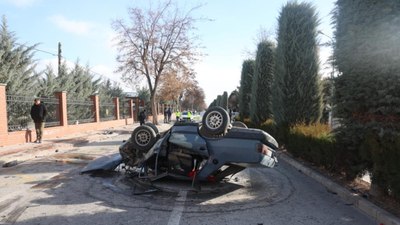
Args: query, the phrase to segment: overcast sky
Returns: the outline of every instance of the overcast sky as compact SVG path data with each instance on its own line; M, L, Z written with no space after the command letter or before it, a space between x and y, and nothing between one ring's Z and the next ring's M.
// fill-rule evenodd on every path
M156 1L146 0L57 0L0 0L0 13L7 18L9 29L16 35L18 43L30 45L41 43L37 48L45 52L36 52L35 57L43 67L51 62L55 65L58 42L62 43L62 54L65 59L73 63L79 58L80 62L84 67L88 63L93 71L114 81L118 81L125 90L132 91L131 87L120 81L120 75L114 73L116 66L116 49L112 42L114 33L111 27L111 22L116 19L127 19L127 7L143 6L151 2L156 3ZM263 29L275 39L278 17L282 7L288 1L278 0L180 0L176 1L184 10L200 4L204 5L195 12L195 16L212 19L212 22L201 22L197 25L201 43L205 48L201 50L205 55L196 66L197 78L206 95L206 103L208 104L218 95L226 91L230 93L239 86L242 61L251 57L251 53L255 51L259 34ZM334 0L309 0L316 6L321 22L319 29L328 36L333 37L331 23L331 12L334 6ZM331 53L331 49L327 47L321 47L321 60L323 64ZM321 35L320 42L330 42L328 37ZM321 64L321 68L327 66Z

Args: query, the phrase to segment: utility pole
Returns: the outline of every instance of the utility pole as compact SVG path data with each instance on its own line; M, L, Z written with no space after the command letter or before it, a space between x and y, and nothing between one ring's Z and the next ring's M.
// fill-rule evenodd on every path
M57 72L58 76L60 75L61 61L62 56L61 55L62 51L61 50L61 42L59 42L58 45L58 74Z

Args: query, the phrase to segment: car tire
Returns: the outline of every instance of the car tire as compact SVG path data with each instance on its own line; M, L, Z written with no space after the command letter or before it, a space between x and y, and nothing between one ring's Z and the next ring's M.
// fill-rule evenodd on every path
M159 134L159 130L158 130L157 126L150 122L147 122L143 125L146 125L150 127L154 130L155 134L158 135Z
M236 121L232 123L232 127L233 127L248 128L246 124L242 122L238 121Z
M132 144L135 149L142 151L147 151L154 145L157 140L157 136L153 129L149 126L146 125L142 125L134 129L131 136Z
M202 120L202 126L204 130L207 134L216 135L221 135L225 133L228 127L229 123L229 116L227 111L221 107L217 106L215 107L210 107L204 114Z

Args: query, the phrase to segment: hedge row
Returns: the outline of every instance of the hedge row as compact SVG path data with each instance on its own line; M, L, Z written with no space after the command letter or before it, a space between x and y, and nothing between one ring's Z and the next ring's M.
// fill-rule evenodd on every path
M400 135L389 134L381 135L371 132L364 136L361 146L356 153L365 155L357 157L361 160L364 158L374 158L374 164L362 165L358 162L353 162L355 157L350 155L355 151L350 151L344 146L337 142L335 137L327 124L317 124L309 125L299 124L290 128L276 127L272 120L270 120L257 127L269 133L276 138L280 145L295 157L300 158L317 166L322 167L333 173L344 175L350 180L361 174L359 171L365 171L368 167L372 177L386 195L391 196L400 201L400 165L399 161L400 157ZM244 121L254 128L254 124L250 124L249 120Z

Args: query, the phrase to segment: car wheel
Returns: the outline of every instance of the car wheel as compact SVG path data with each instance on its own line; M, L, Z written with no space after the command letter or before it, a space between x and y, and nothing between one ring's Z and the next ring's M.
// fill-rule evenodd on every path
M158 135L159 134L159 130L158 130L157 126L150 122L147 122L144 124L150 127L154 130L155 134Z
M156 137L157 137L154 131L151 127L146 125L143 125L138 127L132 132L131 141L132 139L132 144L134 148L142 151L147 151L153 146L156 141Z
M247 128L248 128L247 125L242 122L238 121L236 121L232 123L233 128L234 127Z
M228 127L229 123L229 116L227 111L221 107L216 106L218 107L212 107L207 110L204 114L202 120L202 127L204 127L205 132L212 135L220 135L225 133Z

